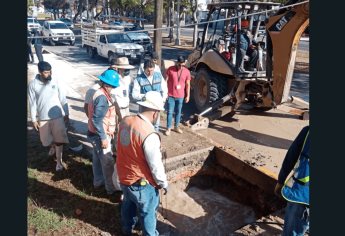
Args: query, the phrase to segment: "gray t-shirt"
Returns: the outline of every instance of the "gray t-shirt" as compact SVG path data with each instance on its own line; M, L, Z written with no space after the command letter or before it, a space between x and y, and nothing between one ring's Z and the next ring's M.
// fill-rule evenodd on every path
M62 117L65 115L69 115L68 104L66 98L64 89L59 85L58 80L52 77L51 81L44 83L40 78L39 73L30 83L28 89L28 93L30 108L32 122L39 120L50 120Z

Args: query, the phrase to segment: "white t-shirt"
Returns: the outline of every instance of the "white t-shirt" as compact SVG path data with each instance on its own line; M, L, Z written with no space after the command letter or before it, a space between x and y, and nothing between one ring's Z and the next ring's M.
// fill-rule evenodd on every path
M116 100L120 108L124 108L128 107L130 102L129 95L129 86L131 82L131 80L130 76L126 76L124 77L120 76L120 86L112 90L112 94L114 94Z

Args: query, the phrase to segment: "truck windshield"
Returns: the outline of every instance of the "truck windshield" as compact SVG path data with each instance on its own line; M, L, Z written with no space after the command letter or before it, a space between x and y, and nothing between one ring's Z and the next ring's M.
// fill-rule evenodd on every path
M62 23L50 23L50 29L67 29L69 28L65 25L67 24Z
M142 32L138 32L136 33L127 33L130 38L135 40L136 39L149 38L149 37L146 33Z
M31 18L28 18L27 21L27 23L38 23L35 19Z
M107 36L107 42L110 43L131 43L131 41L129 37L125 34L110 34L105 36Z

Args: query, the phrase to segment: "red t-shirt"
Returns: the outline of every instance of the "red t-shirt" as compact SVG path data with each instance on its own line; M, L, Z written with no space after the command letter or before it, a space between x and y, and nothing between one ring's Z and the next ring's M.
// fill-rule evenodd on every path
M182 66L180 70L177 70L177 68L174 64L174 66L169 67L166 72L166 77L168 80L167 84L168 90L168 96L171 96L175 98L184 98L185 94L185 87L186 81L191 80L190 70Z

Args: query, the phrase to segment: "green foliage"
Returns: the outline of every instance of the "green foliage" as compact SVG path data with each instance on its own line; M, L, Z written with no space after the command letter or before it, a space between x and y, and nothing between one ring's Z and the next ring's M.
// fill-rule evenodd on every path
M75 225L75 221L64 217L60 217L60 216L53 212L33 205L33 202L29 197L28 202L28 206L32 208L28 213L28 222L29 226L34 228L38 231L44 233L46 233L61 229L68 227L72 227Z
M27 7L34 6L34 1L32 0L27 0Z

